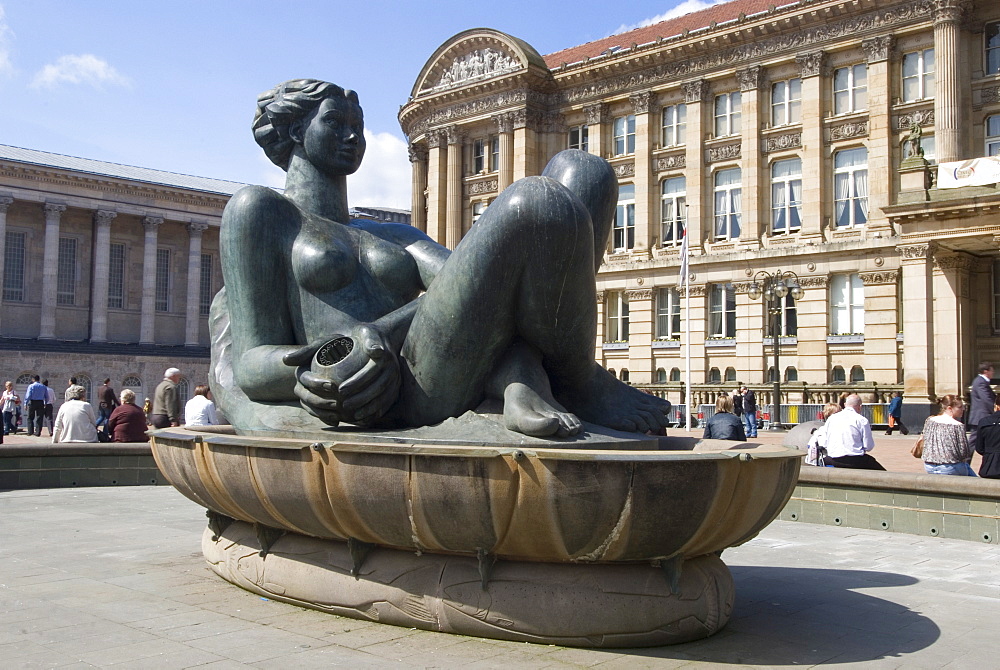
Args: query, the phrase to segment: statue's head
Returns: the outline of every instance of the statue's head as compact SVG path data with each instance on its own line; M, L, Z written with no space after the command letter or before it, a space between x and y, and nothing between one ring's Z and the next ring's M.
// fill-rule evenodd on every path
M288 80L258 96L257 109L252 127L255 139L272 162L286 170L296 145L306 146L311 127L319 129L313 134L322 145L315 148L309 158L312 163L327 162L327 156L339 157L339 164L333 167L349 174L356 170L364 153L363 119L357 93L331 83L313 79Z

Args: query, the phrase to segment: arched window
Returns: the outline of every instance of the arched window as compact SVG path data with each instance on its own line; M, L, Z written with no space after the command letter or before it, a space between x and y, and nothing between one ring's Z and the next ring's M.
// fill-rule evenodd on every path
M142 381L141 378L135 375L129 375L124 378L121 386L121 390L128 389L134 392L136 396L136 404L141 406L145 397L143 391Z
M727 367L725 373L725 381L736 381L736 372L735 368L731 367Z
M833 368L831 372L831 384L842 384L846 382L846 378L845 373L843 367L838 365Z
M708 383L718 383L722 381L720 372L718 368L714 367L710 369L708 376Z
M76 375L78 385L82 386L85 390L86 396L86 401L93 404L94 400L93 395L93 385L89 376L82 374L78 374Z
M670 381L675 382L679 382L681 379L680 369L675 367L671 369L670 376Z
M614 377L617 377L616 370L613 368L608 368L608 372Z
M861 382L865 381L865 376L864 369L860 366L853 366L850 375L850 379L852 383Z
M33 373L23 373L16 378L15 385L15 391L22 395L26 392L27 387L33 382Z
M667 374L664 368L658 368L656 371L656 383L663 383L667 381Z
M797 369L794 367L788 366L785 371L785 381L790 382L798 381L798 376Z
M629 369L622 369L619 374L619 378L622 382L629 383Z
M767 372L767 376L768 382L774 383L773 382L777 381L776 369L772 366L770 366Z
M188 380L185 378L181 378L177 384L177 392L180 405L183 406L190 398L190 386Z

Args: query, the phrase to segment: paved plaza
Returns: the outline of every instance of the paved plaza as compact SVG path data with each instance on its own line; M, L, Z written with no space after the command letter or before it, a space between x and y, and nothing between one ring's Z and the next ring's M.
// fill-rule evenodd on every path
M0 491L0 665L5 668L157 668L468 667L624 667L861 666L879 668L993 668L1000 648L994 632L1000 611L1000 554L995 545L777 521L749 544L724 553L738 586L732 621L722 632L706 640L671 647L601 651L475 639L345 619L261 598L220 580L207 567L199 549L205 512L167 486Z

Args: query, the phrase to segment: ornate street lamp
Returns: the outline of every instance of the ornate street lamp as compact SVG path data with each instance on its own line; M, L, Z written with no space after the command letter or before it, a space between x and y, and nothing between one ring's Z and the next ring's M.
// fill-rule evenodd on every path
M763 270L757 272L748 291L749 297L753 300L764 298L768 324L774 350L774 377L770 429L778 431L783 430L780 413L781 395L780 347L781 315L785 298L790 294L795 301L799 300L803 294L797 274L791 271L776 271L772 273Z

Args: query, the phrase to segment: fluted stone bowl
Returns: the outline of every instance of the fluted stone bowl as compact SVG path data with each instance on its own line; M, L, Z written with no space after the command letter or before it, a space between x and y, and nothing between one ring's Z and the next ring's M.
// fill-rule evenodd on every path
M802 452L777 446L735 443L697 442L692 449L649 451L577 450L380 444L264 438L200 433L183 429L165 429L152 432L153 454L164 476L185 496L219 515L315 538L357 541L406 551L475 556L484 553L506 560L564 563L621 563L697 557L748 541L777 516L793 492Z

